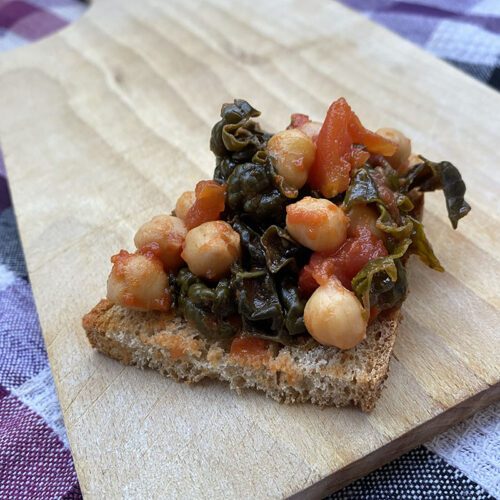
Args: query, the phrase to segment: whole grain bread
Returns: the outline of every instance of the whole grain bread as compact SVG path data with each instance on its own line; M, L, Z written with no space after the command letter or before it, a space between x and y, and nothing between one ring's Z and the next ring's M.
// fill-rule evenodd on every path
M399 318L399 311L393 313L390 318L378 320L369 326L366 339L354 348L346 351L324 346L312 341L303 346L287 347L270 346L265 354L246 356L231 354L223 341L212 341L205 338L182 318L170 313L133 311L111 303L107 300L101 300L83 319L83 325L92 346L108 356L125 364L154 369L176 380L191 383L207 378L229 382L231 389L238 391L245 388L253 388L264 392L270 397L284 403L308 402L325 406L344 406L352 404L366 411L372 410L380 394L383 383L387 376Z

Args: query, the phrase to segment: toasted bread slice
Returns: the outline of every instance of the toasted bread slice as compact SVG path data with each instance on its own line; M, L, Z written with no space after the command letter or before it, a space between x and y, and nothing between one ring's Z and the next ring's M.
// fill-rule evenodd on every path
M392 314L389 319L379 320L369 326L366 339L354 348L344 351L312 342L304 346L271 348L264 354L252 355L233 355L221 341L209 341L183 319L170 313L133 311L113 304L107 300L102 300L83 319L83 325L92 346L105 354L126 364L152 368L177 380L189 383L197 382L205 378L211 378L229 382L231 389L254 388L263 391L273 399L286 403L308 402L324 406L344 406L353 404L365 411L372 410L388 374L389 364L399 318L399 311Z

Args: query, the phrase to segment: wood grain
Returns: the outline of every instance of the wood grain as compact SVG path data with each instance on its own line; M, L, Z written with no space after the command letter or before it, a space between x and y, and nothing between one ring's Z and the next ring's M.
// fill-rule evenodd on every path
M499 397L500 361L500 299L499 246L500 155L496 135L500 127L500 95L330 0L265 2L261 0L155 1L131 2L100 0L74 25L33 46L2 56L0 63L0 136L31 280L81 486L86 498L155 497L282 497L296 494L313 499L337 488L425 440ZM436 159L450 159L462 169L473 211L456 232L450 229L440 194L428 195L425 219L429 236L448 273L438 274L413 261L409 268L411 293L404 307L405 319L400 329L386 389L375 411L368 416L352 409L320 409L310 406L284 407L251 392L239 397L217 383L186 387L147 372L124 367L91 351L80 326L80 318L105 292L105 280L110 267L108 256L121 248L131 248L134 230L152 215L170 210L178 194L212 172L214 162L208 149L210 127L217 118L221 102L243 96L264 112L263 124L274 131L284 127L292 111L302 111L321 119L329 102L343 94L369 127L396 126L413 138L414 149Z

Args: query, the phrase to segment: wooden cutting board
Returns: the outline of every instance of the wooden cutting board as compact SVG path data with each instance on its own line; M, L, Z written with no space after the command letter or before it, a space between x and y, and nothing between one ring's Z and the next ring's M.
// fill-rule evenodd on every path
M75 25L35 45L6 54L0 57L0 136L35 297L82 490L88 498L147 497L219 497L248 498L284 497L301 492L304 498L321 497L421 443L500 396L499 163L500 95L338 4L328 0L267 2L263 0L141 1L98 0ZM80 326L80 317L104 295L110 256L120 248L132 248L133 231L153 214L170 211L178 194L211 174L214 162L208 147L209 133L223 102L242 96L264 112L263 124L274 131L284 127L293 111L303 111L321 120L330 101L344 95L368 127L395 126L413 138L414 149L433 159L447 159L459 165L466 181L472 212L454 233L449 226L441 193L428 195L425 220L429 236L448 273L434 273L415 260L409 266L411 293L406 304L387 386L375 411L368 416L354 409L321 409L311 406L283 406L252 392L239 397L215 382L188 388L153 373L127 368L92 351Z

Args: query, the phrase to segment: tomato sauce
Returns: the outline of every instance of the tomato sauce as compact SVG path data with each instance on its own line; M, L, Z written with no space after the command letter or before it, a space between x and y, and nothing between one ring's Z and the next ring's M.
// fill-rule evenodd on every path
M156 242L152 242L148 244L143 246L139 249L137 253L142 255L146 257L150 260L154 258L161 259L161 254L160 245Z
M312 273L312 269L310 265L305 265L301 270L299 274L298 285L299 292L301 296L305 297L309 297L319 286Z
M161 311L165 312L170 310L171 305L172 301L169 291L166 289L164 295L160 298L158 298L148 302L143 300L130 292L125 292L122 297L123 303L126 307L147 310Z
M238 336L233 339L230 349L230 354L238 356L252 356L266 354L271 342L267 340L249 336L244 337Z

